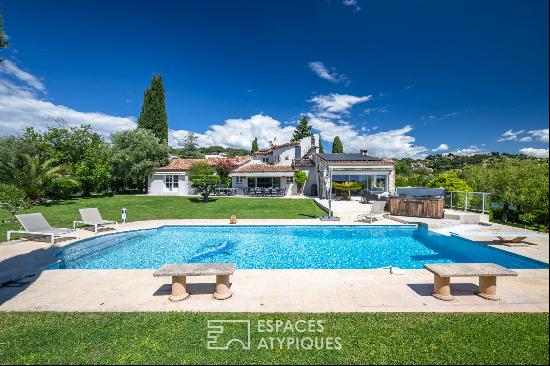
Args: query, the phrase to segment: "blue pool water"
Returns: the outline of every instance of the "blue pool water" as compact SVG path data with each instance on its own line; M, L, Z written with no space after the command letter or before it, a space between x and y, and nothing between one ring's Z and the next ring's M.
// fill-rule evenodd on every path
M548 268L547 264L509 253L457 237L448 237L431 232L420 226L394 226L169 226L152 229L110 234L80 241L62 249L56 254L59 260L58 268L93 269L153 269L169 263L233 262L241 269L300 269L309 268L332 269L368 269L395 266L408 269L421 268L425 263L492 262L510 268L523 269Z

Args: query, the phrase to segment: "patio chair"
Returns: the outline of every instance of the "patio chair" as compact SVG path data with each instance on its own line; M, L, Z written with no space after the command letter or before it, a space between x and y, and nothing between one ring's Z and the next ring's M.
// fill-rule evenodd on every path
M381 218L387 215L385 212L386 201L374 201L372 204L370 212L366 214L362 214L357 216L357 221L365 220L369 220L369 223L372 223L373 220Z
M75 228L77 224L81 224L95 227L94 228L94 233L97 233L98 227L102 226L103 227L107 227L106 225L114 224L116 229L118 229L118 224L116 221L108 220L104 220L101 215L97 208L84 208L79 210L82 220L73 222L73 228Z
M41 213L33 213L29 214L24 214L16 215L16 217L21 224L24 230L11 230L7 232L7 240L10 240L12 234L24 234L29 235L50 236L52 246L54 243L56 238L69 237L75 237L80 240L80 233L78 229L58 228L52 227L46 220Z

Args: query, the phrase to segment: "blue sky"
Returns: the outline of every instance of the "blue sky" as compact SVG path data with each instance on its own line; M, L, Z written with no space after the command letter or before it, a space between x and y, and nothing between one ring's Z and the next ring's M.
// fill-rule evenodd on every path
M99 2L0 0L0 9L11 46L0 54L7 59L0 67L0 126L2 134L15 133L25 126L44 128L60 117L72 124L87 122L103 134L134 126L140 110L144 88L148 87L152 73L163 73L172 146L178 144L188 130L196 132L202 145L217 144L249 148L252 137L258 137L264 147L269 141L286 142L301 114L307 114L328 149L333 137L339 134L348 153L366 147L375 154L392 157L421 156L436 152L474 153L488 151L520 152L548 157L548 1L368 1L364 0L270 1L131 1Z

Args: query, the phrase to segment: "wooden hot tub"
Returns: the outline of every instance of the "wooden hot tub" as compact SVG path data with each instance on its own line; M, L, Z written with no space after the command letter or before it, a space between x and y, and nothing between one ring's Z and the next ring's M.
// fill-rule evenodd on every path
M440 197L412 197L394 196L388 198L388 210L391 215L404 216L434 218L443 218L444 212L444 198Z

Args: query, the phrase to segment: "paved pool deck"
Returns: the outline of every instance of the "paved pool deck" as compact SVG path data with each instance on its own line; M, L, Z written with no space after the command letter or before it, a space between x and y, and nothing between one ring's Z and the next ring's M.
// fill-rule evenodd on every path
M498 290L501 300L497 302L486 300L474 295L477 285L477 278L452 278L452 291L456 299L449 303L432 298L433 275L423 269L403 270L400 275L390 274L388 270L237 270L231 278L233 297L223 301L213 300L211 294L214 290L214 277L190 277L188 289L192 297L176 303L169 302L170 278L154 278L151 270L58 270L42 271L40 266L53 262L53 253L57 248L44 241L16 240L8 243L0 243L0 278L32 276L0 288L0 311L78 311L85 312L118 311L122 312L139 311L248 312L549 312L549 270L518 270L519 277L498 278ZM168 225L226 225L228 220L157 220L120 225L119 231ZM358 224L351 221L324 222L314 219L300 220L239 220L239 225L341 225ZM521 248L501 247L506 250L548 262L548 238L537 238L537 245ZM394 220L384 219L376 224L397 224ZM82 238L95 235L89 231L82 231ZM67 240L56 245L61 246L70 244L74 240Z

